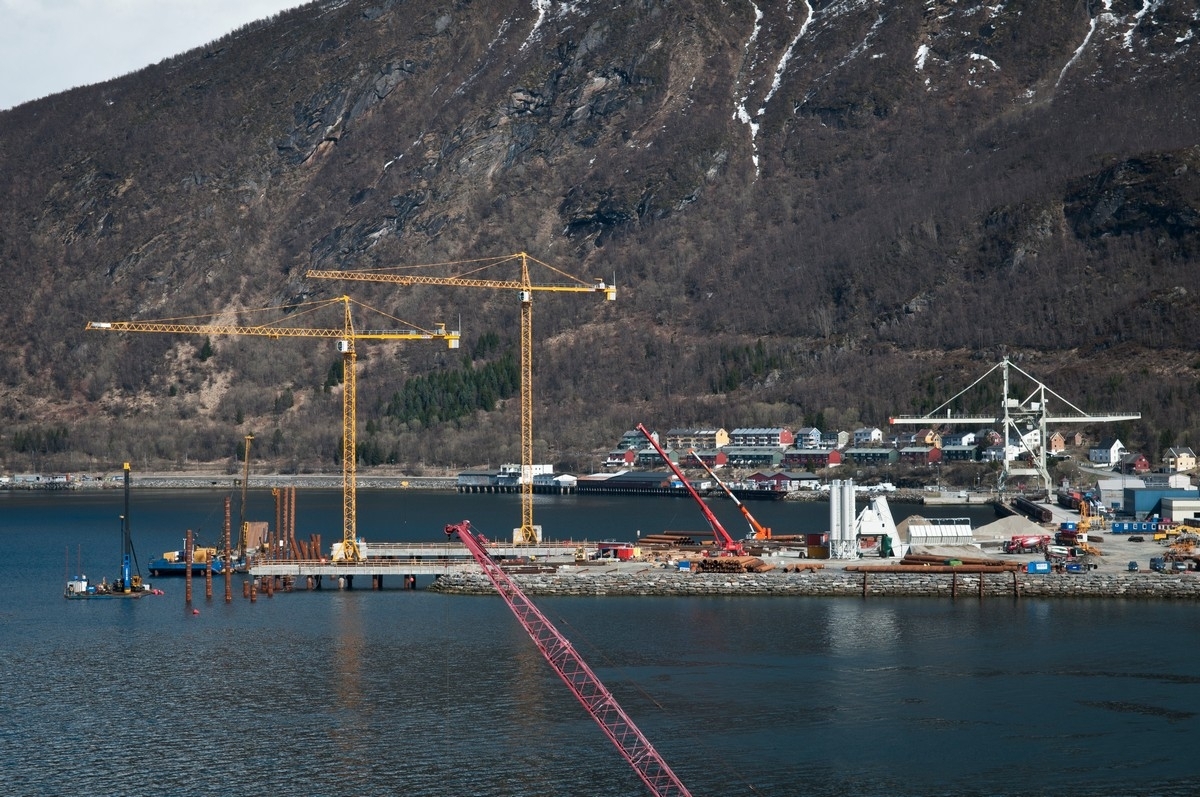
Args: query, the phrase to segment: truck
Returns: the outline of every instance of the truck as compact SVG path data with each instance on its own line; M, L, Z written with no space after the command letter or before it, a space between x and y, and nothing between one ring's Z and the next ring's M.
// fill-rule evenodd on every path
M1014 535L1010 540L1005 542L1003 546L1004 553L1011 553L1045 552L1046 548L1050 545L1050 535L1030 535Z

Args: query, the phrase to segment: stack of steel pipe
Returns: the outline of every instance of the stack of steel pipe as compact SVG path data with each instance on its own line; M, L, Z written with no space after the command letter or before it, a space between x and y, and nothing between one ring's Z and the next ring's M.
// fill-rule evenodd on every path
M901 573L910 572L937 573L982 573L1019 571L1022 565L1018 562L977 557L957 557L952 559L941 555L908 553L898 564L882 564L876 565L854 564L846 566L847 571L864 572Z
M981 557L964 557L956 556L952 558L963 565L972 565L1002 567L1010 569L1020 569L1020 563L1009 560L1003 560ZM916 554L908 553L902 559L901 564L927 564L944 565L948 563L949 558L945 556L926 554Z

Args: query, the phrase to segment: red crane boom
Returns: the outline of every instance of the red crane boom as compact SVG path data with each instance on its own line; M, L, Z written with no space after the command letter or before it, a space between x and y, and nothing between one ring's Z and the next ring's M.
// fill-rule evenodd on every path
M711 510L692 486L682 472L661 447L644 425L638 423L637 430L641 432L688 491L691 496L697 503L713 531L717 541L724 552L733 555L741 555L745 552L743 545L732 537L724 528Z
M470 530L470 521L465 520L460 523L447 525L444 530L449 538L456 533L527 632L545 659L573 693L645 784L656 797L692 797L690 793L648 740L621 708L613 696L566 639L533 604L487 552L484 538Z
M737 507L743 515L753 530L755 539L771 539L771 529L764 526L756 520L749 510L737 497L732 491L694 450L689 449L689 453L716 482Z

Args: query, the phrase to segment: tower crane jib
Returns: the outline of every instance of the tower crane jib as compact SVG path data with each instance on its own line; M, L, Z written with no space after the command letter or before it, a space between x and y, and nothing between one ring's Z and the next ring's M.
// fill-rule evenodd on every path
M532 304L534 292L602 293L606 301L615 301L617 288L601 279L587 282L521 252L503 257L406 267L403 272L382 269L353 271L313 269L306 272L309 278L332 279L387 283L406 286L418 285L509 290L516 291L520 305L520 364L521 524L514 534L516 542L538 542L538 530L533 521L533 378ZM520 279L488 279L477 276L488 268L515 262L519 264ZM530 276L530 260L569 281L552 283L534 283ZM451 276L435 276L412 272L421 268L456 269L461 273Z
M212 324L191 323L192 318L155 321L91 322L85 328L91 330L153 333L246 336L260 336L275 339L287 337L335 340L343 364L342 439L343 524L342 557L349 561L361 560L356 525L356 340L445 340L449 348L458 349L460 338L460 331L447 331L444 324L438 324L433 331L414 328L392 331L355 331L351 304L359 304L345 295L334 299L285 307L263 308L268 311L290 311L285 318L258 325ZM336 327L306 327L296 325L298 321L307 319L311 314L337 304L342 304L342 324Z

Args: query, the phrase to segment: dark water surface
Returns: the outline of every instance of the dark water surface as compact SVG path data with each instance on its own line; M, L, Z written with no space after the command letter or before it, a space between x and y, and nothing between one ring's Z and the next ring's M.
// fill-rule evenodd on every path
M238 583L229 606L218 578L211 604L196 582L195 615L184 605L182 579L156 579L168 594L135 601L66 601L61 597L64 574L80 560L93 580L116 575L122 502L120 489L94 493L0 493L0 769L7 794L599 795L642 795L646 790L544 662L499 598L442 596L402 590L296 593L245 602ZM1196 604L1116 601L756 598L559 598L539 600L696 795L1191 795L1200 793L1200 769L1194 748L1200 729L1200 656ZM467 518L490 536L503 537L520 518L515 497L362 491L359 530L368 541L438 539L444 524ZM634 539L638 533L705 528L696 507L682 499L539 497L535 518L554 537ZM185 528L214 543L222 525L224 492L140 491L133 494L132 526L140 560L179 546ZM298 534L321 533L326 546L340 536L340 495L335 491L299 492ZM759 519L781 532L824 531L826 506L752 505ZM269 492L251 491L250 518L274 518ZM713 507L738 537L746 527L728 501ZM921 511L947 517L968 514L954 507ZM978 525L991 519L983 510L970 510Z

